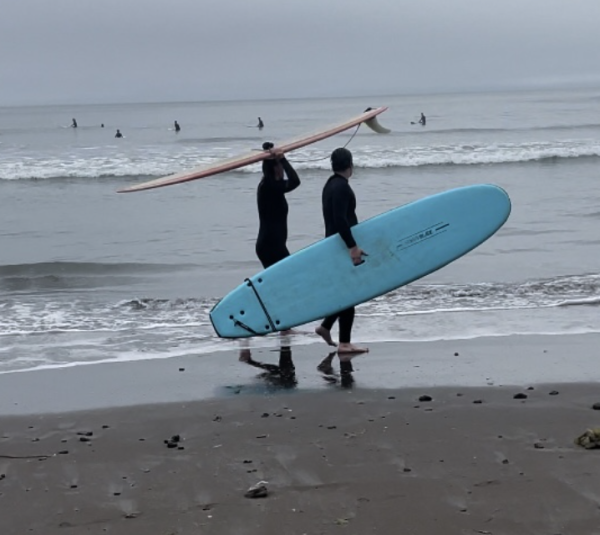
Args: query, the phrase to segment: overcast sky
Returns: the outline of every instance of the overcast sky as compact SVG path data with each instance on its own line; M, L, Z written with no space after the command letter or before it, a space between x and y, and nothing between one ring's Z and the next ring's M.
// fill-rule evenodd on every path
M344 96L559 86L600 86L600 0L123 0L0 0L0 105L25 104L118 102Z

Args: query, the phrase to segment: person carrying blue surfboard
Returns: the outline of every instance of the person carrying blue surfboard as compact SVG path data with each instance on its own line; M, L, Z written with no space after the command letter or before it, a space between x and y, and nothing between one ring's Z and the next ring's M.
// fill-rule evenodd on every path
M356 214L356 197L349 183L349 179L353 173L353 160L351 152L345 148L339 148L334 150L330 157L333 174L325 184L322 194L322 206L326 237L339 234L348 248L350 260L355 266L360 265L363 261L362 257L367 255L357 244L352 234L351 227L359 223ZM355 308L351 307L324 319L319 327L314 331L330 345L335 346L331 334L331 330L334 324L338 319L339 333L338 353L361 353L368 352L368 348L358 347L351 343L351 335L355 312Z
M266 142L262 145L264 150L270 150L273 154L273 158L265 159L262 164L263 176L257 190L257 199L259 218L259 230L255 249L256 253L265 269L290 255L286 245L288 232L287 224L288 204L285 195L294 190L300 185L300 179L297 173L282 153L275 150L272 143ZM288 178L284 180L284 174Z

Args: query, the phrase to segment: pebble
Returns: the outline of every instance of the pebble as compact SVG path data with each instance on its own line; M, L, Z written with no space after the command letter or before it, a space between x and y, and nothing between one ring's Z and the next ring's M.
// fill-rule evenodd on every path
M261 481L249 488L244 495L247 498L262 498L268 496L268 490L266 486L266 481Z

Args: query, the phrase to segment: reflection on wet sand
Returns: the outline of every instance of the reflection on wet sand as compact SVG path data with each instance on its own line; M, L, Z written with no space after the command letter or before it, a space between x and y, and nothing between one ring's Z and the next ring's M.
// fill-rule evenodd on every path
M278 364L266 363L253 359L251 350L246 346L241 348L239 354L239 361L264 371L258 377L273 387L289 389L297 387L298 382L295 367L292 357L292 351L289 342L285 342L280 346ZM351 388L355 382L353 375L353 366L351 361L357 354L340 354L336 351L332 351L318 364L317 369L321 373L324 380L333 385L339 384L342 388ZM334 359L338 354L339 372L334 366Z
M351 360L357 354L343 354L339 355L339 373L337 373L333 365L333 360L338 352L336 351L332 351L325 357L317 367L317 370L323 374L323 378L332 385L338 384L344 388L350 388L354 385L353 368Z
M279 352L279 361L278 365L260 362L252 358L250 349L244 348L240 350L239 360L251 366L264 370L264 372L258 376L272 386L282 388L290 389L296 387L297 381L294 364L292 358L291 346L286 345L281 345Z

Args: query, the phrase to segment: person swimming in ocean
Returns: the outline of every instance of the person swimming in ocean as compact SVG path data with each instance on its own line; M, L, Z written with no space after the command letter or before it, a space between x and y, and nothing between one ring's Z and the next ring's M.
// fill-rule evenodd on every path
M177 120L175 120L174 123L174 128L175 132L179 132L181 129L181 128Z
M123 136L119 129L117 129L115 136L115 138L122 138Z

